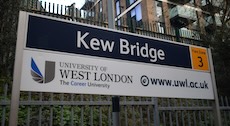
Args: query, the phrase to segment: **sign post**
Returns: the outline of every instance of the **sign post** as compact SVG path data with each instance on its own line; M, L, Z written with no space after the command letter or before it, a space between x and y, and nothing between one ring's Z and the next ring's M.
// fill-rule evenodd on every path
M19 100L20 96L21 74L22 68L21 68L23 60L23 51L24 45L19 42L21 42L25 41L25 39L24 37L26 33L25 32L26 23L25 21L26 17L25 17L26 15L20 12L19 17L18 28L17 37L16 50L14 68L13 83L12 88L10 110L10 114L9 125L12 126L17 126L18 118Z
M215 117L214 121L216 126L222 126L221 116L220 112L219 101L217 89L216 85L215 76L214 68L213 63L211 51L210 47L208 50L208 55L209 59L210 67L211 74L213 87L214 97L213 105L214 113L214 119Z
M120 122L119 124L120 120L119 122L120 119L119 116L120 110L119 97L117 96L113 96L112 99L112 118L113 126L119 126ZM107 5L108 3L108 28L113 29L115 29L115 23L114 8L114 0L108 0Z

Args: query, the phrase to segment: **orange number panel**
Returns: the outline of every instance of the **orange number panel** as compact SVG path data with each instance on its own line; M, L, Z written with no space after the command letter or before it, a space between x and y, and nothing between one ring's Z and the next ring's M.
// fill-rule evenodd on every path
M209 70L208 57L207 50L203 48L191 47L190 48L192 61L192 65L193 69L200 70L206 70L204 71L208 70L207 71Z

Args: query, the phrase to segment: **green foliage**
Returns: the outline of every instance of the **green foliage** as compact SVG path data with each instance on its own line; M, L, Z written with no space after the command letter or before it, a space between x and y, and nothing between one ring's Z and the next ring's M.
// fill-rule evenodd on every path
M18 116L18 125L21 126L26 125L26 121L27 113L26 114L27 110L26 112L26 106L20 106Z
M214 11L213 7L210 7L209 11L211 16L213 21L214 19L214 23L212 28L200 37L204 40L205 45L212 48L213 61L214 63L216 78L217 83L218 91L220 95L226 95L230 96L230 77L229 79L230 73L230 25L230 4L229 0L223 0L221 7L220 6L218 11ZM215 14L219 14L222 25L220 26L215 23Z
M14 61L14 57L16 41L17 23L18 19L19 5L19 1L9 0L5 1L1 0L0 3L1 4L0 9L0 52L0 84L4 83L8 83L12 81L13 65Z

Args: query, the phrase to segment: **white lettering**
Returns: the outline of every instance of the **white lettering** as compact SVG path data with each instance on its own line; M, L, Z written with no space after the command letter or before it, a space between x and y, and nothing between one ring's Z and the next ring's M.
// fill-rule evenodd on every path
M148 44L146 42L144 47L141 47L140 52L142 56L147 58L148 56L149 58L148 49Z
M120 54L129 55L146 58L149 58L150 62L156 62L159 60L165 60L165 52L161 49L157 49L150 47L149 47L148 43L144 43L144 45L137 42L134 44L130 44L128 40L121 38L120 39ZM81 31L77 31L77 48L81 48L83 47L86 49L91 49L97 51L109 52L112 53L113 51L114 46L115 42L113 41L106 40L95 38L87 38L86 40L86 37L90 36L89 34L91 33L87 32L83 34L82 35ZM72 66L70 67L74 67L76 66ZM85 41L88 40L87 42ZM63 75L64 77L64 72ZM67 74L66 72L65 74Z
M77 47L80 48L81 48L81 42L87 50L88 48L89 50L89 47L84 40L85 37L89 35L89 33L87 32L82 36L81 37L81 33L79 30L77 33Z
M89 41L89 45L88 46L85 40L84 40L89 34L89 32L87 32L83 35L82 36L81 31L78 31L77 34L77 47L79 48L83 47L81 46L82 44L84 48L88 49L97 50L101 50L102 48L102 51L107 52L105 51L111 52L113 51L114 45L114 41L103 40L101 39L93 38Z
M120 53L123 54L129 54L130 50L128 47L129 46L129 42L125 39L120 39Z
M102 40L100 40L103 52L104 50L105 52L108 48L109 53L110 52L114 51L113 50L114 45L114 41L113 40L110 44L110 42L106 40L104 44L104 41Z
M138 56L138 57L140 56L146 58L150 57L150 61L153 62L157 62L159 58L159 60L165 60L165 52L161 49L158 50L154 48L149 48L148 43L147 44L146 42L144 46L140 46L140 45L137 41L136 44L132 45L133 44L129 44L129 41L125 39L120 39L120 53L122 54Z
M149 50L149 54L151 59L149 60L152 62L156 62L157 60L157 54L156 56L157 50L153 48L150 48Z
M159 49L158 52L158 57L160 60L164 60L165 58L165 54L163 50Z
M94 50L100 50L99 45L100 47L100 43L98 39L94 38L92 38L90 42L90 47Z

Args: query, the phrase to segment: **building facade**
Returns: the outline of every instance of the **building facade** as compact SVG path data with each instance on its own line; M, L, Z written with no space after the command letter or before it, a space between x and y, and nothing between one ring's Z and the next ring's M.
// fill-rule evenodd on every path
M194 38L194 37L199 39L199 33L203 33L211 31L214 25L221 25L219 13L220 9L217 9L222 6L223 0L142 0L141 2L131 9L131 10L116 21L117 26L125 26L130 27L134 29L139 28L146 27L146 25L155 27L151 29L155 30L154 29L163 34L172 34L172 28L176 35L177 34L183 37ZM84 6L83 4L82 10L88 11L88 14L92 16L97 19L99 19L106 23L107 19L107 0L86 0ZM116 18L123 12L134 4L137 0L114 0L115 16ZM211 14L216 13L214 19ZM183 34L184 30L185 32L191 34Z

